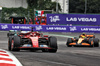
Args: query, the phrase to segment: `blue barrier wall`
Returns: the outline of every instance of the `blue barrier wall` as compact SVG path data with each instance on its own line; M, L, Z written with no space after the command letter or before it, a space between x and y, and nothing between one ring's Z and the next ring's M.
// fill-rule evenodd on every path
M89 32L100 33L100 26L62 26L58 25L60 26L56 25L37 25L23 24L0 24L0 30L6 31L13 30L20 30L27 31L31 31L31 27L36 27L32 30L37 31L50 32Z
M76 24L80 25L78 24L83 25L100 25L100 15L96 15L82 14L47 14L47 24Z

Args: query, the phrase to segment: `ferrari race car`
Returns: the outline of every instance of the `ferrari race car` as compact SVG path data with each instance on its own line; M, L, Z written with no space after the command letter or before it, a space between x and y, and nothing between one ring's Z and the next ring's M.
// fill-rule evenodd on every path
M49 38L48 35L43 35L42 33L29 31L25 32L27 31L12 31L8 33L9 37L8 35L8 49L11 51L20 51L21 49L34 51L37 50L42 50L44 52L57 52L57 47L58 49L57 45L57 41L56 37L50 36Z
M81 34L78 39L77 37L72 38L68 38L67 41L66 45L69 47L76 46L86 46L95 47L99 47L99 39L97 37L96 39L94 35L85 35L84 39Z

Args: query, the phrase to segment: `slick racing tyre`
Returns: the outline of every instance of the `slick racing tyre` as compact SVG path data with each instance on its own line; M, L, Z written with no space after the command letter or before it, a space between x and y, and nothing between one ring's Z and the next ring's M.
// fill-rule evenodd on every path
M11 48L12 36L9 36L8 43L8 50L11 51Z
M56 37L49 37L49 45L52 49L47 50L50 52L55 52L53 53L57 52L58 46L57 45L57 41Z
M93 39L94 43L94 47L99 47L99 39L97 38L95 38Z
M66 42L67 47L72 47L72 45L68 45L73 42L72 38L68 38L67 43Z
M13 51L20 51L20 47L19 49L21 42L21 38L18 36L14 36L12 40L11 49Z
M74 37L75 41L78 41L79 38L78 37Z
M95 46L92 44L93 40L91 37L88 42L90 44L90 48L91 47Z

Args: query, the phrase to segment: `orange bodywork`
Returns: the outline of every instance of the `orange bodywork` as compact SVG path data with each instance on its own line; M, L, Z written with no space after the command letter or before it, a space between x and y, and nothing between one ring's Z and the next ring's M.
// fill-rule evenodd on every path
M86 45L86 46L90 46L90 44L87 43L81 43L81 45ZM79 45L75 43L70 43L69 45ZM79 44L80 45L80 44Z
M80 37L77 42L76 38L75 40L74 38L71 39L75 41L71 43L69 43L69 45L78 46L90 46L94 44L94 42L93 41L89 42L91 43L85 42L84 41L85 38L82 37L83 35L78 36ZM96 37L93 35L85 35L83 36L87 37L87 40L88 42L91 37L94 38Z
M87 35L87 37L91 37L95 38L94 35Z
M80 38L77 42L78 43L74 42L69 44L70 45L81 45L86 46L90 46L90 44L88 43L83 43L81 42L85 39L84 38ZM93 45L93 41L91 41L91 45ZM72 37L72 39L73 39L73 38Z

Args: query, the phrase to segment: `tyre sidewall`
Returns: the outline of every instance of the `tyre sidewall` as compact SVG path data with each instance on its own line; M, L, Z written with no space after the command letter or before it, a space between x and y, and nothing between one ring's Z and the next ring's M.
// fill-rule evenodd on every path
M94 47L99 47L99 39L97 38L95 38L93 39L94 43Z
M57 45L57 41L56 37L51 36L50 38L49 36L49 45L51 48L58 49Z

